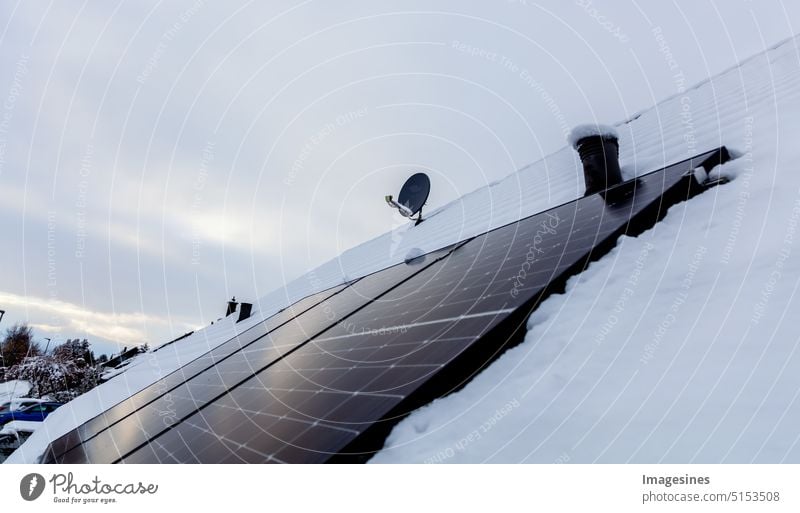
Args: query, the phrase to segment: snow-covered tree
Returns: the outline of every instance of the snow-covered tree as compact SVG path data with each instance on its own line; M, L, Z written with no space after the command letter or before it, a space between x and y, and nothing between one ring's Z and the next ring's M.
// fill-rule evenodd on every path
M7 378L25 380L31 383L31 389L29 393L32 397L41 397L48 396L57 401L66 402L91 389L98 384L99 372L92 366L86 365L82 359L76 360L64 360L58 359L53 356L42 355L27 358L7 371Z
M27 358L22 362L10 368L7 372L9 379L18 379L25 380L31 383L31 389L29 393L32 397L40 397L48 395L52 397L54 393L68 389L76 382L73 370L70 365L58 362L49 356L35 356Z
M29 393L32 397L42 397L47 396L57 401L66 402L96 386L99 378L99 371L94 367L92 354L87 340L68 340L55 348L51 355L38 355L25 358L19 363L6 370L6 379L18 379L25 380L31 383L31 389Z
M92 353L90 349L90 345L87 339L80 340L76 339L67 339L64 343L56 347L53 351L53 357L60 361L72 361L77 362L81 361L85 364L92 364L93 360Z

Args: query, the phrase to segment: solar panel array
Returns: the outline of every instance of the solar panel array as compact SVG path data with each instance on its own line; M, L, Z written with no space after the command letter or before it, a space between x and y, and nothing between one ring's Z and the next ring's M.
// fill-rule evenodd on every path
M351 283L309 297L255 326L52 443L46 460L63 463L96 462L152 463L157 462L295 462L362 461L380 447L387 433L399 419L434 398L455 390L509 346L522 340L526 316L549 294L562 288L565 280L613 246L620 234L641 232L662 217L669 206L698 191L691 170L722 155L717 149L594 195L587 196Z
M184 417L231 386L277 360L330 325L369 303L387 289L448 253L451 249L444 249L417 259L410 264L403 264L363 278L345 287L340 287L311 296L269 318L136 394L51 444L50 453L73 462L105 461L111 455L121 456L129 445L135 441L145 441Z

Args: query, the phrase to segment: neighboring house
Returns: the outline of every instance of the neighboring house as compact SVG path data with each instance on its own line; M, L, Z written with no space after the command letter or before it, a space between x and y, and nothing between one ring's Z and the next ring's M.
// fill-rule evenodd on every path
M102 364L103 367L108 368L115 368L126 362L138 354L140 350L137 346L124 351L119 354L112 357L106 362Z

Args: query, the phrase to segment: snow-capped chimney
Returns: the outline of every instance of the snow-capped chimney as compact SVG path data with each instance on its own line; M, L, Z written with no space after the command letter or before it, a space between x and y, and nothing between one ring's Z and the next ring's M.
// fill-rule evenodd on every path
M618 135L614 127L596 124L589 124L576 126L571 132L568 138L569 143L577 150L583 164L586 189L584 194L585 196L602 191L621 182L622 178L618 158Z
M238 303L234 295L233 297L227 304L227 308L225 316L227 317L236 311Z
M252 309L252 303L240 303L239 312L239 317L237 323L250 317Z

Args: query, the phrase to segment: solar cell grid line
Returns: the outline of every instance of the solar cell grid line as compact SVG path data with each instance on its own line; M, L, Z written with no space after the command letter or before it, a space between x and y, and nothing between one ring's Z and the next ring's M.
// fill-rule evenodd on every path
M556 277L553 272L544 282L521 289L525 293L509 294L515 271L527 258L531 237L541 238L541 251L562 274L584 267L597 245L614 239L628 228L631 220L654 206L657 213L669 206L661 203L663 192L679 186L690 167L685 162L631 182L636 186L615 203L596 194L480 236L453 252L435 274L424 270L349 319L351 326L337 325L230 392L217 404L212 404L164 435L152 446L122 458L126 462L145 461L157 447L181 448L189 461L216 461L242 453L270 455L270 459L293 462L321 462L352 444L378 421L392 423L412 409L397 410L419 387L472 347L475 342L523 305L538 301L540 295ZM539 222L556 213L567 219L570 229L539 234ZM212 451L192 451L193 440L211 433L226 439ZM442 307L460 301L459 296L466 297L456 316ZM481 276L468 287L460 287L465 279ZM505 287L505 294L485 293ZM495 353L505 345L494 341ZM462 383L453 382L451 389Z
M62 453L50 450L49 461L70 463L112 461L119 458L120 451L126 451L161 432L224 392L227 387L233 386L273 363L315 335L348 316L401 282L428 267L433 266L457 246L455 245L432 252L409 261L361 278L333 296L279 327L273 332L264 336L248 347L247 352L240 351L175 388L167 395L158 398L92 438Z
M143 406L164 395L190 378L211 367L221 360L242 349L262 336L326 299L341 291L347 285L339 285L303 298L243 331L227 341L196 358L157 381L110 408L54 441L50 447L53 454L61 454L91 438Z

